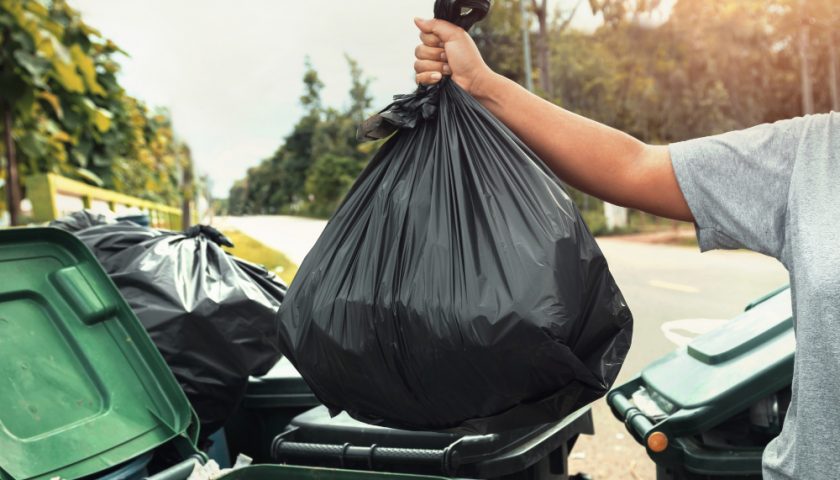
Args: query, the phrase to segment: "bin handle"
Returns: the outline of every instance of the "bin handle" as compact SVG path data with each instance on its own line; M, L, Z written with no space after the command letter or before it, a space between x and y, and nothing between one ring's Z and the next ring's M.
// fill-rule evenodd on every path
M654 429L654 425L641 410L639 410L621 391L612 391L608 398L609 402L624 421L625 425L628 430L640 443L644 444L648 434Z
M341 445L333 444L302 443L285 440L282 436L278 436L271 444L271 456L276 461L300 460L329 458L339 463L342 468L347 468L349 463L359 462L366 463L369 469L373 469L379 466L400 465L409 462L436 466L444 475L451 475L455 473L451 467L452 455L450 448L442 449L418 449L385 447L376 445L364 446L358 446L347 443Z

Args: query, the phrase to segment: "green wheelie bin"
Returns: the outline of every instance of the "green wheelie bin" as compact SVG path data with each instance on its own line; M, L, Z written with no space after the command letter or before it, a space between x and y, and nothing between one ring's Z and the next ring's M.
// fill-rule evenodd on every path
M649 365L637 376L608 394L607 400L615 416L624 423L632 436L645 447L651 459L657 464L657 480L740 479L761 479L761 454L769 441L780 433L790 398L795 342L790 290L786 286L753 303L739 316Z
M0 379L0 480L46 480L51 479L130 480L149 478L160 480L186 480L197 464L207 462L207 457L196 449L199 424L190 404L165 362L124 299L88 249L72 235L54 228L0 230ZM354 480L358 479L419 480L436 478L432 477L273 465L246 467L226 477L230 479L273 480Z

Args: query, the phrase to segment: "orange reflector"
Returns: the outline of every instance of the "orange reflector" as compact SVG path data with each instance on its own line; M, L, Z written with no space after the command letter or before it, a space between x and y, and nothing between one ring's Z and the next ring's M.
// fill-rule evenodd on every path
M657 431L650 434L647 439L647 445L650 450L655 453L660 453L667 449L669 441L667 436L662 432Z

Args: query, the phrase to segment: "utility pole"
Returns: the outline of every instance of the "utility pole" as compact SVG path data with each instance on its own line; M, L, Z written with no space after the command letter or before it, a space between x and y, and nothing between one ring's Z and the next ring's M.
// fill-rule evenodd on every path
M526 5L526 0L519 0L521 15L521 25L522 31L524 63L526 87L529 91L534 91L532 64L531 53L529 24L528 17L528 13Z
M800 0L800 6L801 24L799 34L799 51L801 67L801 82L803 115L809 115L814 113L814 106L813 85L810 61L810 17L805 0Z
M836 36L833 29L830 28L828 34L828 40L829 46L828 50L829 58L829 87L831 98L833 111L840 112L840 87L838 75L838 53L836 47Z

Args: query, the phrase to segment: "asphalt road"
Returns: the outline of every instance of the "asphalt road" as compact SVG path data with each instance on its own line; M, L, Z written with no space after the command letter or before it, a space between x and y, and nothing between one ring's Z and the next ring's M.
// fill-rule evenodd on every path
M633 345L617 382L622 382L641 370L646 365L696 336L717 326L736 315L752 300L788 282L787 273L777 261L757 254L739 251L699 253L696 248L647 244L619 239L599 239L612 271L635 317ZM613 419L602 400L593 406L596 426L596 436L582 438L572 453L571 472L583 471L598 479L654 479L654 468L644 452L626 433L622 424ZM234 227L284 252L295 261L301 261L322 230L325 222L291 217L243 217L220 219L221 223Z

